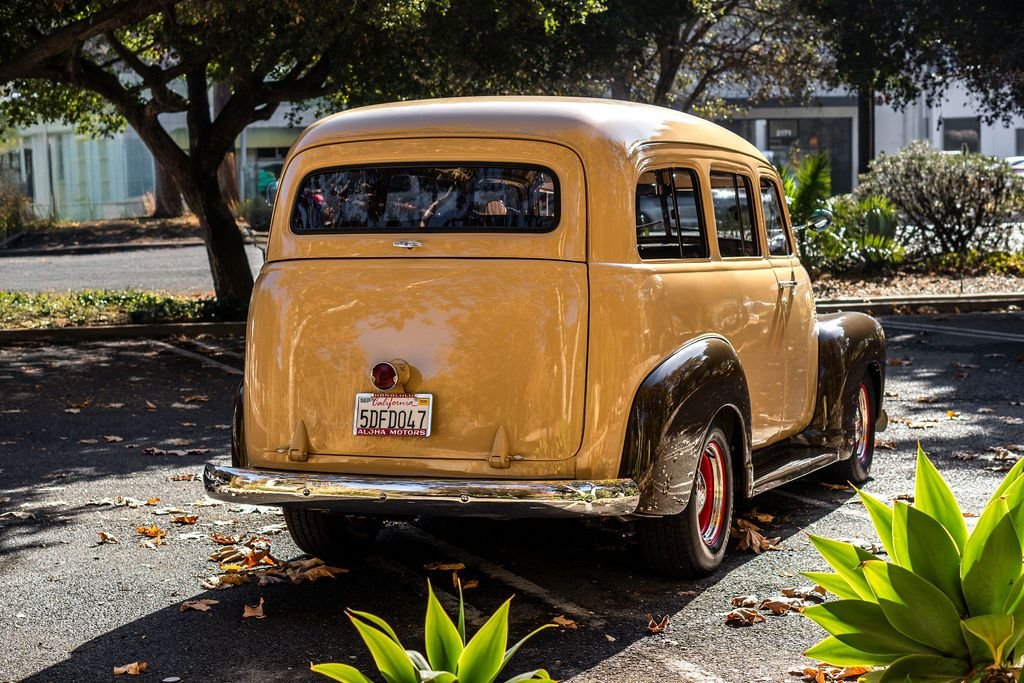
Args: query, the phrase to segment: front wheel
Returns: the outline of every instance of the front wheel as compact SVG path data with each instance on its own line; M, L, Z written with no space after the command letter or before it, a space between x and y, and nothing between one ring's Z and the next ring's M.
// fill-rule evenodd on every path
M875 416L877 412L874 381L869 372L862 379L854 395L850 409L853 415L853 445L850 457L833 465L831 471L832 476L841 483L863 484L869 478L873 457L875 437Z
M710 430L704 443L694 477L693 487L687 507L680 514L638 521L637 531L645 561L654 571L671 577L696 578L708 575L719 567L725 555L733 515L734 495L733 476L729 440L724 431L716 424Z
M287 528L292 539L300 549L327 562L337 562L351 559L353 551L364 550L374 541L381 527L381 521L375 518L340 514L302 508L284 507L283 512Z

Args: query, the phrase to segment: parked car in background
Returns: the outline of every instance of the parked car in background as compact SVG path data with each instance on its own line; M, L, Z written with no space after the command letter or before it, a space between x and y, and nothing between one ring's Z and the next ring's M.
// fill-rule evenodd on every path
M408 102L350 110L315 123L295 143L282 170L267 251L250 307L244 380L236 402L231 466L208 464L204 478L209 495L225 500L282 506L291 536L305 551L331 560L372 539L382 519L432 515L499 517L604 516L635 524L648 565L668 575L696 576L713 571L723 561L736 502L823 468L858 484L870 476L876 428L884 428L885 338L876 320L858 313L816 316L808 275L798 260L778 173L750 143L714 124L664 108L604 100L525 97Z

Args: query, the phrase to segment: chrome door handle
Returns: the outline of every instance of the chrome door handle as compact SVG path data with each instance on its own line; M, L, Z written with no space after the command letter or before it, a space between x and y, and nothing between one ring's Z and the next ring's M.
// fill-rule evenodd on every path
M399 240L393 242L393 246L399 248L403 248L411 250L415 248L422 247L422 243L418 241L414 240Z
M787 280L785 281L779 281L778 284L779 289L792 288L796 287L798 285L798 281L794 280Z

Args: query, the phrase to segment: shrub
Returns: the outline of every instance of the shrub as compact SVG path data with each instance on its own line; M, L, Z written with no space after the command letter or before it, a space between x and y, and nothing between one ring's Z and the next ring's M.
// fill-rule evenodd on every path
M0 328L43 328L97 324L154 323L245 319L239 311L226 308L209 296L186 296L134 290L85 290L63 293L34 293L0 290Z
M239 205L239 214L249 225L253 231L265 232L269 230L273 208L263 199L259 197L247 199Z
M809 232L805 237L805 262L812 268L837 272L853 270L863 271L900 263L904 258L904 249L895 239L897 216L896 208L883 197L871 195L861 198L851 194L834 196L827 205L834 213L834 224L827 230L819 233Z
M511 658L526 641L540 631L553 626L549 624L539 627L506 651L510 598L502 605L467 643L461 584L459 584L459 611L457 626L442 607L428 581L428 601L425 625L425 657L420 652L405 649L395 632L387 622L372 614L350 610L346 612L369 650L381 674L388 683L493 683ZM371 683L369 679L349 664L325 663L311 666L311 670L343 683ZM554 683L545 670L539 669L510 677L504 683L524 683L531 681Z
M907 239L904 243L924 255L940 253L962 253L972 249L984 251L1005 247L1009 236L1007 226L1024 200L1024 179L1015 176L1003 159L973 153L949 154L933 149L925 141L915 141L895 154L881 155L871 162L868 173L862 176L858 193L879 195L886 198L898 209Z
M949 486L918 446L914 505L897 500L892 508L864 492L857 491L892 562L884 562L853 544L812 536L811 542L836 573L809 572L804 574L841 599L805 609L804 614L831 634L804 654L836 666L887 666L860 679L874 682L989 683L1018 680L1024 647L1024 574L1021 569L1024 528L1024 459L1013 467L991 497L973 532L969 534L961 511Z
M30 218L30 200L22 191L16 177L6 171L0 171L0 241L9 236L26 228Z

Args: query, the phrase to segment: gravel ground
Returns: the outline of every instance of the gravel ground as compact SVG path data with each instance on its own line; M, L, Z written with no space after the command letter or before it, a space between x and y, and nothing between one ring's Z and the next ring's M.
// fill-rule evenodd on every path
M907 273L885 276L859 277L822 275L813 282L815 299L866 298L889 296L970 294L1024 292L1024 278L1006 275L965 276L961 278L951 276Z

